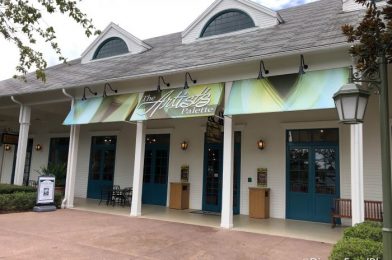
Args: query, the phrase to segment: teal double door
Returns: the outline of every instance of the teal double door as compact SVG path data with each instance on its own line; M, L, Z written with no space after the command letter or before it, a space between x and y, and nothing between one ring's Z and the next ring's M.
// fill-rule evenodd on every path
M330 223L331 209L334 199L339 197L339 152L337 134L332 132L338 130L332 129L330 130L321 130L324 135L328 135L330 138L324 137L325 140L319 138L320 130L301 130L302 139L298 140L291 140L287 145L287 156L286 211L286 217L290 219ZM312 138L303 140L308 132Z
M205 144L204 155L203 201L202 206L203 211L221 212L222 204L222 189L223 167L223 142L215 143L209 143L206 139ZM235 132L234 158L233 183L233 214L239 214L240 182L241 139L241 132Z
M117 139L116 136L107 136L103 137L92 137L91 152L90 157L89 176L87 194L88 198L96 199L100 199L102 189L109 188L113 186L114 175L115 169L116 147L116 143Z
M146 137L144 167L143 178L142 201L143 204L148 204L166 206L167 200L168 180L169 158L170 138L170 134L162 134L158 135L147 135Z

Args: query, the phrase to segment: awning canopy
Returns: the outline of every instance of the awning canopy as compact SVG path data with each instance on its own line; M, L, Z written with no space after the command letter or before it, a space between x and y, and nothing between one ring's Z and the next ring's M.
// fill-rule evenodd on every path
M340 68L327 70L307 72L303 75L294 74L270 77L262 80L255 79L243 80L234 82L230 93L228 103L225 110L225 115L234 115L277 112L303 110L323 109L336 107L332 98L334 93L339 90L342 85L348 83L349 71L347 68Z
M63 123L65 125L77 125L95 123L113 122L128 121L131 117L132 113L134 110L138 101L139 94L126 94L113 96L103 97L96 97L85 100L77 100Z
M220 104L222 100L224 85L223 83L216 83L218 84L201 85L193 86L188 89L166 89L159 92L157 91L153 91L145 92L140 100L136 109L131 118L131 121L139 121L155 119L186 118L212 116L216 113L217 108Z

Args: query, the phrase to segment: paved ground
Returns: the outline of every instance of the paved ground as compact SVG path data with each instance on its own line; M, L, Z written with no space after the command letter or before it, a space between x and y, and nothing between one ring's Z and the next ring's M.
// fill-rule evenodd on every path
M145 219L71 210L60 210L52 213L21 213L0 215L0 259L126 259L247 259L300 260L313 258L318 259L327 259L332 246L328 244L295 239L233 231L228 231L207 227L203 227Z

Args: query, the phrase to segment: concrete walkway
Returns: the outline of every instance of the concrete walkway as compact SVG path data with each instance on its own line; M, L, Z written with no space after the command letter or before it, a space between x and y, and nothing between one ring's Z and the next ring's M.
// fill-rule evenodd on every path
M51 213L23 213L0 215L0 258L9 259L126 259L267 259L301 260L314 258L319 259L327 259L333 245L324 243L288 238L235 231L229 231L208 227L204 227L139 218L135 218L71 210L59 210Z

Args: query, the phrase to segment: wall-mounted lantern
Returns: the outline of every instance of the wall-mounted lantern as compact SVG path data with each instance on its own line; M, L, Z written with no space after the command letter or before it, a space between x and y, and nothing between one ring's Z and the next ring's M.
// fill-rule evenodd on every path
M188 144L189 146L188 142L184 141L181 143L181 149L185 151L186 150L188 149Z
M257 141L257 148L261 150L263 150L265 147L265 142L261 139Z

